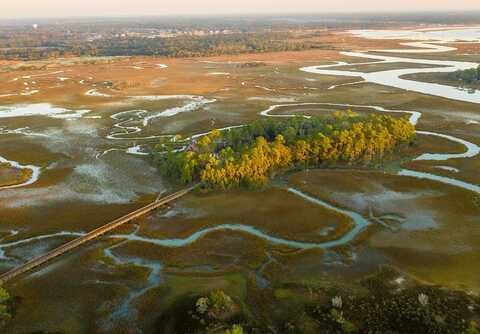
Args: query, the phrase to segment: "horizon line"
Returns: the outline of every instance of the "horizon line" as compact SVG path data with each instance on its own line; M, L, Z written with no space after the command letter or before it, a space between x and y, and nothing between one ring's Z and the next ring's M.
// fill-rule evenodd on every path
M0 16L0 21L30 20L32 19L43 20L62 19L66 20L73 19L115 19L138 18L170 18L175 17L179 18L194 17L241 17L264 16L282 16L286 15L293 16L312 16L323 15L327 16L338 15L364 15L387 14L407 15L411 14L456 14L460 13L465 14L480 13L480 9L459 9L455 10L451 9L442 9L422 10L408 9L400 11L382 10L373 11L369 10L341 11L308 12L302 11L295 12L289 11L273 11L269 12L265 11L253 12L240 12L236 13L232 12L214 13L174 13L176 12L161 14L136 14L120 13L89 15L64 15L42 16L18 16L14 17L6 16L4 17Z

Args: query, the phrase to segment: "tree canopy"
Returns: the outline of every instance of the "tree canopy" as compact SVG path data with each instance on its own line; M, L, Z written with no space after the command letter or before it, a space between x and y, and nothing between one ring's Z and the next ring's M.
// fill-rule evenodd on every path
M404 118L398 119L384 115L360 116L352 112L342 113L338 112L332 117L298 117L287 120L259 120L243 127L222 131L215 130L193 142L186 149L179 151L172 148L167 152L157 152L156 161L162 174L181 183L201 182L205 188L226 189L239 186L256 187L264 185L270 177L281 171L296 167L307 167L330 166L338 163L347 164L364 164L383 159L385 155L394 151L397 146L411 143L415 135L415 128Z

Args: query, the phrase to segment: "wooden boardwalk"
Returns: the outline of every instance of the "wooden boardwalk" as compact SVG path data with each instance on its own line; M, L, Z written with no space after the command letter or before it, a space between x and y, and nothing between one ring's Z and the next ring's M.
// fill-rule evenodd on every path
M24 264L0 275L0 282L4 283L26 272L34 269L57 257L66 253L104 234L113 230L118 227L144 215L168 203L185 195L195 188L194 186L169 195L158 200L102 226L88 233L54 249L43 255L28 261Z

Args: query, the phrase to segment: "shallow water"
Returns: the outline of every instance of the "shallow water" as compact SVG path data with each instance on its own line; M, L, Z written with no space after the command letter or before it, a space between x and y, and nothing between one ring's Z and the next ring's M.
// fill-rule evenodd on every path
M463 70L477 68L479 64L468 62L450 61L432 60L374 55L364 52L340 52L344 56L368 58L388 62L392 62L435 65L442 66L437 68L416 68L412 65L413 68L372 72L368 73L333 69L338 65L328 65L303 67L299 70L314 74L353 77L360 77L366 82L374 83L420 93L442 97L460 101L475 103L480 103L480 91L464 91L451 86L404 79L400 78L407 75L422 73L450 73L459 70Z
M463 153L455 154L438 154L426 153L414 159L416 161L443 161L453 159L466 158L470 158L474 157L480 153L480 147L473 143L453 136L437 133L425 131L416 131L417 134L425 135L434 136L446 139L451 141L456 142L466 147L467 150Z
M309 73L324 75L361 77L365 81L417 92L465 102L480 103L480 91L467 91L444 85L404 79L400 78L405 75L419 73L446 73L468 69L477 68L480 64L468 62L449 61L395 57L372 54L365 52L340 52L346 56L373 59L371 63L356 63L355 65L383 62L411 63L413 68L407 69L381 71L366 73L331 69L336 67L347 64L341 61L331 65L312 66L300 68L300 70ZM394 31L372 30L352 31L350 32L366 38L407 38L417 40L436 40L441 43L458 40L467 40L480 43L480 29L476 28L427 31ZM464 145L466 149L465 153L455 154L440 154L426 153L414 159L418 161L442 161L459 158L471 158L477 156L480 152L480 146L457 137L439 133L424 131L417 131L418 134L440 137ZM372 50L377 52L416 53L446 52L457 50L452 47L422 42L404 43L403 45L414 47L408 49ZM406 175L419 178L424 178L478 192L479 186L466 182L432 174L406 170L401 170L398 175ZM346 107L367 107L383 112L405 112L411 115L410 122L415 125L421 117L421 113L409 111L390 110L377 106L358 106L342 104L336 105ZM294 115L270 115L274 110L288 105L275 105L262 112L263 116L291 117ZM415 64L444 66L437 68L414 68ZM318 103L318 105L328 105L330 104Z
M354 227L339 239L319 243L297 241L273 236L257 228L241 224L221 224L217 226L202 229L185 238L171 239L159 239L139 235L139 226L131 234L121 234L107 235L106 238L121 240L121 242L104 249L104 256L110 259L114 265L132 265L146 268L148 272L147 280L142 287L131 290L118 306L116 306L103 326L108 329L114 323L125 321L133 322L136 317L136 312L132 307L132 302L152 289L162 283L161 271L163 267L161 262L134 257L124 257L114 254L114 249L130 242L137 242L172 248L186 247L199 240L208 234L218 231L222 231L226 233L230 231L246 233L250 235L264 240L273 245L282 245L297 249L329 249L345 245L349 243L359 235L371 222L354 212L336 207L293 188L288 188L289 192L305 200L320 206L347 216L352 219ZM6 261L11 259L4 254L10 249L18 249L18 247L29 247L34 243L44 240L82 236L86 233L62 231L55 233L41 235L9 242L0 242L0 257ZM261 274L263 270L272 260L271 258L256 272L257 284L264 288L268 286L268 281ZM15 237L19 232L11 231L9 237Z
M397 173L399 174L397 175L414 177L415 178L426 179L439 182L450 185L465 189L480 194L480 186L474 184L459 180L455 179L424 172L415 171L411 170L403 169Z
M440 169L445 170L451 172L456 173L460 172L460 170L456 168L449 166L436 166L434 167Z
M90 112L92 110L73 110L65 108L56 107L48 103L39 103L37 104L14 105L12 106L0 106L0 118L28 117L31 116L44 116L53 118L72 119L77 119Z
M58 205L59 214L65 214L64 206L70 206L76 211L75 202L80 201L95 203L121 203L126 204L139 199L139 193L160 193L165 190L156 172L140 157L147 154L145 149L150 140L172 135L145 131L147 127L166 121L168 117L182 117L181 112L198 112L207 104L213 103L213 99L187 95L163 96L129 97L129 99L140 101L154 101L158 99L178 99L182 106L157 110L136 109L128 110L117 109L103 116L92 114L82 114L69 110L32 115L48 118L48 124L31 128L1 128L0 134L18 135L18 148L30 137L39 137L37 145L61 153L63 157L41 170L50 172L65 167L72 168L72 172L58 181L51 182L47 173L40 175L40 166L36 178L29 183L16 186L20 188L36 182L44 175L48 185L8 190L0 194L1 206L9 209L28 210L42 210L47 205ZM298 249L329 249L348 245L369 226L383 223L374 217L366 218L356 212L339 208L291 187L289 192L307 201L349 217L353 223L353 228L336 240L324 242L302 242L291 238L281 238L268 234L260 228L226 222L217 226L202 229L184 238L160 239L139 235L138 231L128 234L117 234L106 237L126 243L143 243L172 248L187 247L211 233L222 231L226 234L240 232L264 240L273 245L280 245ZM134 257L123 257L115 253L115 246L104 249L104 255L117 265L128 264L148 269L148 276L142 287L133 289L114 309L110 317L112 321L124 320L135 321L126 314L134 314L134 301L162 282L162 263ZM300 96L290 97L286 95L273 96L276 90L265 86L256 87L271 93L270 97L252 97L250 101L263 100L278 103L261 112L264 117L290 117L294 115L275 115L275 111L285 108L299 106L321 106L370 109L380 112L407 114L412 124L418 124L422 115L419 111L389 109L380 106L333 103L301 103ZM22 229L16 237L13 230L6 240L0 240L0 260L9 261L8 251L30 247L37 242L80 236L83 232L64 232L47 233L37 226L35 233ZM465 146L465 152L450 154L423 153L415 160L440 161L471 158L479 154L479 146L460 138L440 133L421 131L417 134L440 137ZM416 171L401 170L399 176L422 178L455 186L479 193L479 186L450 178ZM369 62L363 62L356 65L406 61L402 58L394 57L387 59L361 53L362 58L374 58ZM425 219L422 225L406 223L405 228L418 229L435 228L435 221ZM268 287L269 281L262 275L265 263L256 273L257 283L261 287ZM108 99L109 95L93 90L90 96ZM203 136L210 132L199 132L185 139L185 144L190 140ZM360 84L368 74L350 71L363 80L347 85ZM399 217L386 215L379 218L395 220L403 223ZM47 231L60 231L70 226L56 226ZM22 233L36 236L17 240ZM222 132L243 125L221 127ZM393 71L387 71L385 78L396 75ZM332 64L315 68L329 70ZM15 118L31 117L25 113ZM347 63L338 63L333 66L348 65ZM371 80L382 79L380 75ZM420 61L416 58L412 66ZM25 167L36 167L32 165L21 165ZM438 45L435 50L442 49ZM42 221L34 221L33 225ZM139 156L129 156L125 153Z
M126 241L147 243L163 247L170 247L172 248L185 247L197 241L206 235L216 231L237 231L244 232L265 240L273 244L282 245L299 249L328 249L346 245L356 238L360 232L361 232L372 223L359 214L355 212L336 207L326 202L293 188L288 188L289 192L305 200L346 216L352 219L354 227L339 239L325 242L304 242L286 239L272 236L257 228L248 225L238 224L222 224L212 227L202 229L185 238L171 239L161 239L142 236L137 234L138 229L130 234L115 234L107 236L108 238L121 239ZM63 231L60 232L36 236L11 242L0 243L0 250L2 250L46 239L62 237L73 237L82 236L86 233L80 232L73 232Z
M18 161L9 160L1 156L0 157L0 164L7 164L14 168L20 169L21 170L26 169L31 171L31 176L25 181L21 183L7 186L0 186L0 190L12 189L17 188L23 187L34 183L38 181L40 174L41 169L39 166L31 165L23 165L17 162Z
M420 73L448 73L460 70L476 68L480 64L469 62L435 60L400 57L395 57L373 54L366 52L340 52L344 56L372 59L371 63L356 63L351 65L373 64L377 62L388 62L411 63L413 67L408 69L390 70L367 73L351 71L335 70L335 67L346 64L342 62L333 65L311 66L299 69L309 73L326 75L360 77L367 82L384 85L415 92L442 97L465 102L480 103L480 91L467 91L459 90L455 87L438 84L402 79L402 76ZM480 43L480 29L475 27L439 30L353 30L349 33L365 38L384 39L404 39L421 40L422 42L401 43L409 49L393 49L371 50L372 51L387 53L403 53L408 54L435 53L455 51L455 47L446 46L441 44L456 41L466 41ZM415 68L415 64L442 66L437 68Z
M131 326L135 323L137 316L137 312L131 305L137 298L147 293L150 289L159 285L162 281L161 272L162 268L162 264L158 262L146 260L142 258L126 258L115 255L114 250L124 244L122 242L107 248L104 251L104 256L110 259L114 265L132 265L145 268L149 271L145 285L143 287L130 290L128 294L119 305L117 305L108 317L104 324L105 329L111 330L113 325L117 322L127 322ZM136 329L140 334L141 330Z
M348 32L360 37L376 39L408 39L413 40L436 41L444 42L465 41L476 42L480 41L480 27L460 27L453 28L442 28L434 29L430 28L411 30L351 30Z

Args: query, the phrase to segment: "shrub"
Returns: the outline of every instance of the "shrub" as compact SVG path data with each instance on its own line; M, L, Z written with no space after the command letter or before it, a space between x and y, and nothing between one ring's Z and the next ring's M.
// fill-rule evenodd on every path
M229 296L222 291L221 290L217 290L210 293L208 298L210 303L211 307L217 310L228 311L230 311L233 307L233 301L230 296Z
M225 332L225 334L243 334L244 332L243 327L239 325L233 325L231 329L227 329Z
M4 326L11 319L11 315L9 311L8 305L7 305L10 299L10 295L8 293L4 288L0 287L0 328Z

